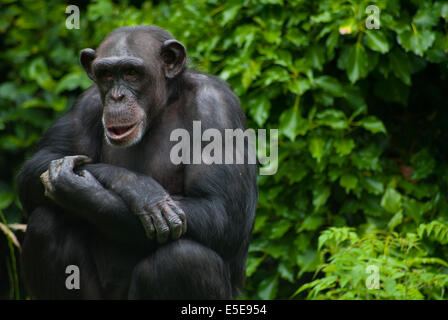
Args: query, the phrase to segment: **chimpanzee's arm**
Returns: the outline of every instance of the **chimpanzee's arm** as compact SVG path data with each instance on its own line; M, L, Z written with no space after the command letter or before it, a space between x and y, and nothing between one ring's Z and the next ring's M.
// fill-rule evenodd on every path
M159 183L149 176L138 174L126 169L106 164L88 164L82 167L91 173L102 185L120 195L136 214L148 217L147 233L149 237L154 237L161 243L165 242L170 237L177 238L180 231L173 231L172 225L179 226L180 222L174 220L179 219L183 222L182 228L187 223L186 235L223 254L234 254L233 250L248 240L254 217L257 193L255 179L255 169L253 165L192 165L187 167L185 175L185 194L181 196L171 196ZM151 220L155 228L151 230ZM183 213L187 218L182 220Z

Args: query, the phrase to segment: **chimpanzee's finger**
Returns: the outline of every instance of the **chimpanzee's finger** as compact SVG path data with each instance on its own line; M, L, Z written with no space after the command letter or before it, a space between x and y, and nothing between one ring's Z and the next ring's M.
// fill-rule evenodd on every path
M45 192L45 196L50 196L51 193L54 192L54 188L50 180L49 174L48 170L46 171L40 175L40 179L42 183L44 186Z
M90 157L83 155L76 155L78 156L73 156L75 157L74 162L74 169L81 166L85 164L93 163L93 159L90 158Z
M158 207L153 207L151 211L152 213L151 217L152 217L154 224L155 230L156 228L157 241L161 244L165 243L168 239L169 235L169 228L167 223Z
M48 170L49 174L49 180L54 184L61 170L62 166L63 159L58 159L50 162Z
M160 204L162 213L166 220L170 228L171 238L174 240L179 239L182 234L182 222L178 215L175 213L167 203L162 203Z
M153 240L155 237L155 233L156 233L155 229L151 216L148 214L140 214L139 217L142 224L145 230L146 236L151 240Z
M175 213L178 216L182 223L182 234L185 234L187 229L187 221L185 212L177 205L173 202L175 201L172 201L168 202L168 204Z
M86 170L82 170L78 173L80 177L85 178L81 181L83 181L83 183L91 188L95 187L98 188L103 188L103 187L97 180L90 171Z
M89 161L90 158L86 157L88 156L81 155L78 155L74 156L67 156L63 158L62 166L61 170L65 172L74 172L75 167L79 165L84 163L85 161Z

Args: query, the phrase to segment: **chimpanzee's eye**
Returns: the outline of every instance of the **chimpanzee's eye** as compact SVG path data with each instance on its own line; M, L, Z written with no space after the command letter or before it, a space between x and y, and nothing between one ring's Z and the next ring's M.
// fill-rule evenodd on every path
M135 76L137 74L135 70L131 69L127 71L126 74L128 76Z
M103 79L108 81L112 80L112 73L108 71L105 71L101 76Z
M129 69L126 71L125 72L124 76L125 80L130 81L135 81L137 78L137 71L134 69Z

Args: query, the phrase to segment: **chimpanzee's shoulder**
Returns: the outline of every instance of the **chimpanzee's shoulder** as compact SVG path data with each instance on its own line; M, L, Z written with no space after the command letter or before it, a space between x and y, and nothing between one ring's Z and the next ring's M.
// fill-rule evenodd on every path
M245 118L240 105L239 99L233 92L230 86L223 80L218 77L195 71L193 72L189 72L187 76L192 88L195 109L198 114L198 118L206 120L212 125L214 121L216 125L220 124L228 128L241 127L245 125Z
M87 89L78 97L73 106L73 109L82 111L91 112L93 108L94 109L102 108L100 92L96 84L94 84Z

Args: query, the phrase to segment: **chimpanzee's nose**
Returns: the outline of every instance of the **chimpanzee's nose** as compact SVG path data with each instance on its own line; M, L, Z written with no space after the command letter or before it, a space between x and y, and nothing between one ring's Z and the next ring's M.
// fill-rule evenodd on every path
M122 92L118 90L115 90L111 92L111 99L115 101L115 102L119 102L119 101L123 100L123 99L125 96L126 95Z

